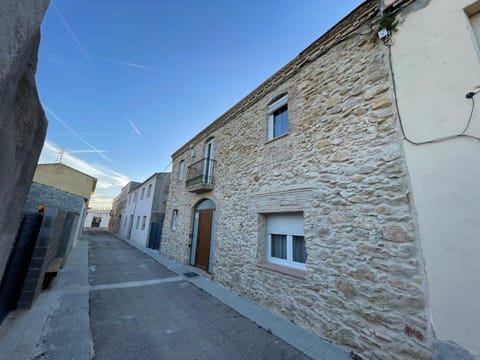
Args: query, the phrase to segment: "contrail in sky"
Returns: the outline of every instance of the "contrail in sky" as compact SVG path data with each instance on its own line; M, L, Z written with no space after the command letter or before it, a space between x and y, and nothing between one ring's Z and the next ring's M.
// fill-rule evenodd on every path
M47 107L43 104L42 103L43 108L51 115L57 120L68 130L80 140L89 147L96 153L105 159L111 162L112 160L105 156L102 151L97 149L92 145L85 140L75 131L71 128L60 118Z
M118 61L114 60L106 60L112 63L114 63L127 66L144 70L152 72L160 72L160 70L158 69L135 63Z
M89 56L72 30L58 9L55 5L53 1L51 2L52 6L54 10L60 18L67 30L78 47L88 62L90 60Z
M140 136L141 134L139 130L135 125L131 119L130 119L128 115L125 115L130 124L134 130L137 134L138 135Z
M68 153L72 154L73 153L106 153L109 151L103 150L70 150L66 149L65 152Z
M52 1L51 5L63 23L70 35L73 40L87 61L97 75L98 75L97 71L93 65L91 61L90 57L76 36L71 28L68 24L63 16L55 5L53 1Z

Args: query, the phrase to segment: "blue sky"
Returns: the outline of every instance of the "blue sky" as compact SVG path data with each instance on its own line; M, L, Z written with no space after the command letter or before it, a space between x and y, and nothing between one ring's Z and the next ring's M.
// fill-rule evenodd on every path
M40 162L56 162L62 148L66 150L62 162L99 178L94 206L106 206L128 180L143 181L155 172L169 170L172 153L284 65L363 1L357 0L238 1L216 0L125 0L79 1L57 0L51 3L43 23L37 75L39 94L49 120L47 139Z

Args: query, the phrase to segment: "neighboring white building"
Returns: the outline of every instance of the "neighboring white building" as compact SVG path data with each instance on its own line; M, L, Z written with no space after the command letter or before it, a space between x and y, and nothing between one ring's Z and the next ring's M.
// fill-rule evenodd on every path
M398 28L393 35L391 50L394 76L401 120L407 140L403 144L412 190L425 262L433 327L438 340L452 340L480 354L480 140L480 108L474 106L474 101L480 102L480 96L466 99L466 94L476 90L480 83L480 1L468 0L432 0L415 2L402 11Z
M128 194L136 188L142 184L135 182L130 182L122 188L121 193L116 196L113 200L112 205L111 216L109 224L109 231L115 234L119 234L124 219L123 218L125 214L125 206L126 208Z
M89 208L86 215L84 224L84 228L93 228L108 229L109 222L110 218L110 209L93 209Z
M121 216L123 220L120 226L120 235L127 238L135 241L142 245L157 248L160 240L163 221L164 217L170 179L170 173L155 173L145 181L128 194L125 207ZM155 233L151 243L149 242L151 230Z

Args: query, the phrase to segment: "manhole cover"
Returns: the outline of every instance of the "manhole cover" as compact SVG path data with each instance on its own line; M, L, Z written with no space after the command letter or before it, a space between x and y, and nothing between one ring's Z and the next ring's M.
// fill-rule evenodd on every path
M189 278L196 277L200 275L194 272L187 272L183 274L185 275L184 276L188 277Z

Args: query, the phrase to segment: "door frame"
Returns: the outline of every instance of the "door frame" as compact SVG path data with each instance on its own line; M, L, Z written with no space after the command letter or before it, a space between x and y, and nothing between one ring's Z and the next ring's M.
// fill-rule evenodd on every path
M193 223L192 240L191 244L189 264L196 267L196 257L198 237L198 229L199 217L200 211L205 210L212 210L211 225L210 244L209 253L209 257L207 273L211 273L213 265L214 251L214 237L216 225L216 205L212 200L208 199L202 199L194 206L193 211L194 212ZM211 207L202 208L202 205L210 205Z

